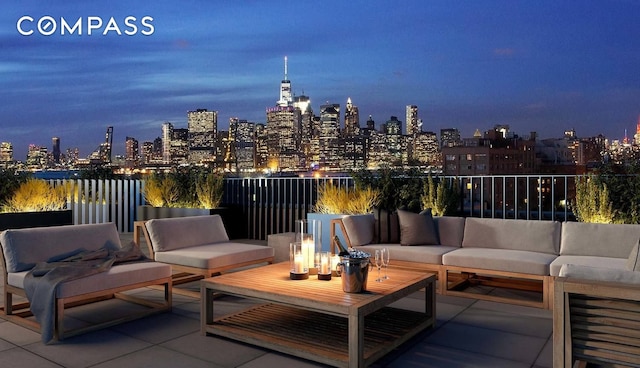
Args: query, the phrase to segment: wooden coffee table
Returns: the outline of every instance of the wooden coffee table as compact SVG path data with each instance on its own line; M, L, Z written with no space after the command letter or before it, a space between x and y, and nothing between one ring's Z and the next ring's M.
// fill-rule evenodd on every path
M393 269L388 270L389 279L382 282L375 282L376 271L370 272L365 293L343 293L340 278L335 277L330 281L317 280L316 276L310 275L308 280L289 280L289 262L284 262L208 278L201 281L201 331L203 335L209 334L218 335L329 365L345 367L363 367L369 365L420 332L433 326L435 322L435 274ZM214 292L255 299L265 302L234 314L214 319ZM389 304L421 289L425 289L425 304L424 313L389 307Z

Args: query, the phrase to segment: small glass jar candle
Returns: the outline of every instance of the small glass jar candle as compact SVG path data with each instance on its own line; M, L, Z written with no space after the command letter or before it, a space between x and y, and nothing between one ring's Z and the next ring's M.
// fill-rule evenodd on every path
M290 279L295 280L299 280L308 279L309 273L308 263L304 254L302 244L301 242L294 242L290 244Z

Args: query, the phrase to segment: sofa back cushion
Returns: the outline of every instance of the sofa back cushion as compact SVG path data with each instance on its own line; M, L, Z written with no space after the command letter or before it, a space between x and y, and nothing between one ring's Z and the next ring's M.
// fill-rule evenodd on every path
M391 243L396 244L400 242L400 230L398 216L396 211L389 211L375 207L373 211L375 217L374 234L374 238L373 243Z
M412 212L399 209L397 210L400 228L400 241L401 245L409 246L416 245L439 245L439 240L435 224L431 213L431 209L428 209L418 214Z
M443 216L438 217L434 217L440 245L457 247L461 247L464 233L465 223L465 217Z
M462 247L470 247L505 249L530 251L553 254L558 254L560 241L561 229L561 223L552 221L475 218L466 218L465 223Z
M72 225L6 230L0 234L0 241L5 259L7 272L12 273L26 271L34 267L37 262L45 262L56 256L63 255L81 249L92 251L105 247L109 249L121 249L119 234L114 223L103 223L101 224Z
M352 247L356 247L366 245L372 243L374 236L374 232L375 218L373 214L365 214L361 215L349 215L342 218L342 222Z
M640 238L640 225L634 224L599 224L575 222L565 222L562 226L562 235L560 251L560 255L572 255L595 256L618 258L628 258L632 249L637 243Z
M192 216L175 218L153 219L146 222L146 226L154 251L159 252L229 241L229 239L220 215L206 215L204 216Z

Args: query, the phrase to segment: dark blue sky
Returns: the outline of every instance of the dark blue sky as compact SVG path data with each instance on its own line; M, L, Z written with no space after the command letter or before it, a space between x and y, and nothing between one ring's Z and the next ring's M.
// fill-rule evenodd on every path
M477 129L486 130L497 124L509 124L520 136L536 130L540 137L560 137L565 129L575 128L581 138L601 133L612 139L621 139L626 128L632 137L640 112L640 0L589 0L367 1L131 1L107 1L3 1L0 7L0 141L13 142L16 159L25 160L28 143L51 147L51 137L60 136L62 148L77 147L85 157L104 139L107 125L114 126L114 153L122 153L126 135L145 141L159 137L163 121L185 128L187 111L202 108L219 111L219 129L226 129L230 116L265 123L265 108L273 106L278 98L284 55L289 57L289 76L294 93L309 95L316 113L324 102L345 104L348 96L360 110L362 125L371 114L378 125L394 114L403 121L406 104L417 104L426 130L456 127L468 138ZM37 21L46 14L57 20L57 31L51 36L38 35ZM60 34L62 16L70 24L82 17L83 34ZM91 16L101 17L105 24L88 36L86 21ZM137 35L124 35L126 16L136 16ZM151 15L154 32L148 36L142 35L141 17ZM17 20L26 15L36 20L23 23L22 30L35 30L32 36L22 36L17 29ZM115 19L122 36L113 31L102 36L110 17Z

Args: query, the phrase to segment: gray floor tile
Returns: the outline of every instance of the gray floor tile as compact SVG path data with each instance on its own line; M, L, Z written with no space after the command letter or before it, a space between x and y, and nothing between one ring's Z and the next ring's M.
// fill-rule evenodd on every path
M539 367L552 368L553 366L553 337L550 337L544 347L538 358L535 360L535 365Z
M103 363L93 367L98 368L137 368L142 367L165 368L187 367L192 368L209 368L224 367L197 358L188 356L179 352L168 349L158 346L154 346L149 348L131 353Z
M0 355L4 354L2 353L1 352L12 349L16 347L16 345L11 343L10 342L3 339L0 339ZM6 327L8 323L0 323L0 328L4 328Z
M155 344L157 344L195 332L199 332L200 326L199 321L170 313L163 313L156 315L150 316L113 327L112 329L116 331L137 339Z
M5 323L0 323L0 338L9 342L16 345L21 346L32 343L37 342L41 340L41 336L39 333L13 323L3 322Z
M136 351L141 350L150 346L150 344L107 329L76 336L55 344L45 345L39 342L23 347L25 349L68 368L85 367L111 360Z
M534 363L547 340L546 338L541 338L488 329L450 322L449 322L440 327L425 339L423 343L438 345L505 359L517 361L530 364Z
M521 315L512 313L480 308L475 304L456 316L452 322L483 328L515 333L547 339L551 336L553 327L552 321L548 319Z
M522 315L543 318L551 320L553 319L553 314L551 310L522 306L510 304L488 301L478 300L474 305L474 307L519 314Z
M394 368L409 368L413 367L420 368L467 368L484 367L517 368L530 368L529 364L499 358L441 346L433 345L417 346L403 354L395 360L385 365L385 367Z
M276 367L299 368L328 367L319 363L279 354L275 353L267 353L249 362L238 367L239 368L255 368Z
M48 368L61 367L61 366L20 348L15 348L4 351L0 354L0 367L23 368L31 368L35 367L42 368Z
M265 354L266 350L260 348L213 336L204 336L197 332L161 344L163 347L180 352L184 354L222 366L229 367L236 367L253 360L260 356Z

